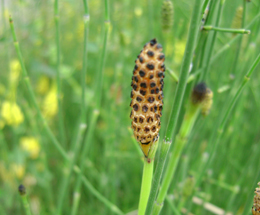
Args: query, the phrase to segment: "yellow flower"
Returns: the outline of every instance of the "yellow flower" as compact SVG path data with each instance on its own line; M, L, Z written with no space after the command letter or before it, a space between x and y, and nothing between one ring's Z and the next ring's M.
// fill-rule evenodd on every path
M20 138L20 145L24 151L25 151L29 154L32 159L34 159L38 158L40 150L40 146L38 140L36 138L32 137L24 137Z
M137 6L134 10L135 15L138 17L140 17L142 14L143 13L142 8L138 7Z
M19 61L15 59L16 60L11 60L10 65L11 72L10 75L10 79L11 83L16 83L20 75L21 70L21 66Z
M18 179L22 179L25 173L25 166L21 164L15 163L14 162L11 166L11 169L14 174Z
M16 126L20 124L24 121L24 116L22 112L21 111L20 107L14 102L4 101L2 105L1 113L2 117L7 125L12 125Z
M43 104L43 113L45 116L50 118L55 116L57 114L58 106L57 89L56 85L54 85L47 94L44 99Z
M49 89L50 86L49 79L47 76L43 76L43 74L39 79L37 85L36 91L40 94L42 95L46 94Z

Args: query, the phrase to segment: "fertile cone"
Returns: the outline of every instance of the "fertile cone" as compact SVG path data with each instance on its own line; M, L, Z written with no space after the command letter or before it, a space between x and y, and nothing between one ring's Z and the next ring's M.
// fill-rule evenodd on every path
M150 148L154 142L158 141L160 126L160 117L162 116L163 100L163 79L165 75L165 67L164 63L165 57L162 51L162 46L158 44L156 39L153 39L145 45L135 62L135 67L133 73L132 82L131 86L132 86L131 96L132 100L130 105L132 109L130 116L132 120L132 128L134 132L134 136L139 143L142 149L145 156L147 157L149 153Z

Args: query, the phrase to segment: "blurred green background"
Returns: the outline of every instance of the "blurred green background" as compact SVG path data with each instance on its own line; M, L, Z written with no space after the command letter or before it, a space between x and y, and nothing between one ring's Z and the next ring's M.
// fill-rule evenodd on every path
M12 40L8 19L12 15L17 36L31 83L41 110L55 136L61 141L58 126L58 111L56 69L56 50L54 12L54 1L25 0L15 1L1 0L0 35L0 155L0 214L25 214L17 188L22 183L27 187L32 214L52 214L58 200L58 189L61 181L67 171L64 160L43 131L43 126L36 116L36 112L31 102L21 74L21 68ZM113 0L108 2L111 23L109 31L101 92L102 96L100 114L94 128L89 151L85 159L85 176L97 190L125 213L136 210L138 206L142 169L142 159L136 149L132 139L132 133L128 129L131 124L130 117L130 106L131 79L135 60L145 43L155 37L163 45L166 56L166 68L170 69L178 76L185 48L192 8L194 1L186 0L173 0L173 25L168 32L162 31L161 16L162 1ZM235 106L227 123L220 143L214 152L214 160L203 176L203 181L196 190L195 196L234 214L251 214L245 208L253 203L254 189L260 179L259 171L260 137L260 75L258 66ZM259 33L260 21L258 17L250 27L251 34L242 36L241 47L239 38L210 64L208 76L205 81L214 93L214 102L211 112L206 118L199 117L180 162L169 193L172 203L178 205L184 194L185 188L193 185L202 166L208 157L213 155L207 141L217 135L217 122L224 112L225 105L231 99L260 50L260 38ZM84 21L83 1L64 0L59 2L61 63L60 67L62 87L62 114L64 118L65 141L60 144L68 153L70 151L81 108L81 74L83 59ZM105 28L105 6L103 0L88 1L90 21L89 26L86 82L87 130L91 127L90 120L94 112L97 93L94 88L100 80L97 76L100 66ZM245 27L260 13L260 1L254 0L245 4L243 0L238 1L225 1L220 19L219 27L232 28L241 28L242 8L246 5ZM82 186L81 191L82 195L79 207L78 214L113 214L110 209L97 199L89 190ZM162 140L167 125L177 82L166 72L164 95L164 108L160 135ZM194 62L198 56L202 60L191 70L192 75L204 68L214 32L203 31L197 44L202 44L194 55ZM235 38L236 34L217 32L211 60L225 45ZM73 173L65 198L62 214L70 214L74 185L76 177ZM183 206L194 214L216 214L207 210L202 206L189 202ZM196 82L196 78L187 85L184 104L178 124L180 126L191 89ZM210 10L207 25L214 25L218 10L217 3ZM174 214L166 201L162 214Z

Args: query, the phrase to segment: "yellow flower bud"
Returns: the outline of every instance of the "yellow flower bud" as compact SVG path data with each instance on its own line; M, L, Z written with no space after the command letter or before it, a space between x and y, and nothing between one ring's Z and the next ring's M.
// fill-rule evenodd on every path
M21 138L20 139L20 144L21 148L29 154L32 159L34 159L38 158L40 150L40 146L39 143L37 139L33 137L23 137Z
M24 121L24 117L22 112L21 112L20 108L16 103L12 103L8 101L4 101L2 105L1 113L2 117L7 125L12 125L16 126L20 124Z

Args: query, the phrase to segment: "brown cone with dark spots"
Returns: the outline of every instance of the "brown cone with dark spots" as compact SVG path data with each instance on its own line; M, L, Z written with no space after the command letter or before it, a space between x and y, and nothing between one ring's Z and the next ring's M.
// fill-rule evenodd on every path
M133 73L132 82L131 86L132 86L131 96L132 100L130 105L132 109L130 116L132 120L132 128L134 132L134 136L139 143L142 149L145 156L147 157L149 153L149 149L154 142L158 140L160 127L160 117L162 116L163 100L163 92L162 92L164 83L163 79L165 75L165 67L164 63L165 57L162 51L162 46L158 44L156 39L152 39L151 41L146 44L141 52L135 62L135 67Z

